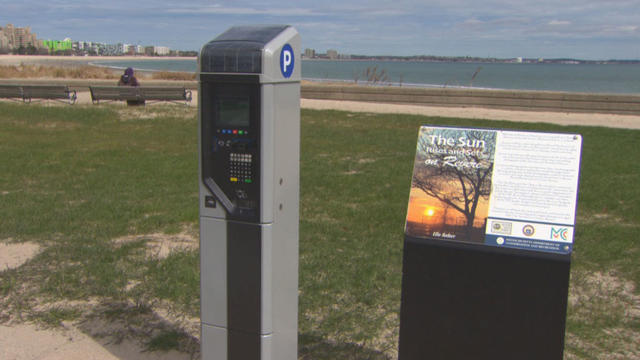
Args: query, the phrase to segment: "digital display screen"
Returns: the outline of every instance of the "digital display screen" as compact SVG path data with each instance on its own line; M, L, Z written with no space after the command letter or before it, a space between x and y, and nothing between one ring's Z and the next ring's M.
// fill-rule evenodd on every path
M218 98L216 101L217 117L216 122L218 126L225 127L250 127L250 101L248 97L246 98Z

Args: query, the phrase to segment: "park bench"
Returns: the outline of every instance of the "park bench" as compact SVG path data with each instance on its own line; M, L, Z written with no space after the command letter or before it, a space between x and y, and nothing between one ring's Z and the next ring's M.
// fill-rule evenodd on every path
M18 85L0 85L0 98L12 100L23 100L23 95L22 86Z
M91 86L90 90L93 104L97 104L101 101L156 101L179 102L185 102L187 105L192 99L192 95L191 91L183 87L139 87L117 86Z
M26 103L30 103L34 100L55 100L67 102L74 105L77 99L77 94L75 90L69 90L68 86L64 85L0 85L0 98L17 100L21 100Z
M30 103L32 99L53 100L57 100L70 103L68 104L75 104L77 98L77 94L75 90L71 90L65 85L22 85L24 101Z

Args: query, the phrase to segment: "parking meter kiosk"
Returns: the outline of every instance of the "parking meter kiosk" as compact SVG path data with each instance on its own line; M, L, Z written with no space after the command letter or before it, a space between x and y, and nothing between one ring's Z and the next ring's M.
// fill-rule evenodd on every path
M290 25L233 27L203 46L199 60L199 104L200 186L201 338L202 360L292 360L297 358L297 327L299 179L300 87L300 36Z

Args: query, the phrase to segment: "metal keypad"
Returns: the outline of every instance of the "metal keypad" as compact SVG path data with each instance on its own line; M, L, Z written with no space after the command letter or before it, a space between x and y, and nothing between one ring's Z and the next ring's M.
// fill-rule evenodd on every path
M229 175L231 183L244 183L249 184L253 182L252 173L252 155L250 154L230 153L229 165L229 169L230 173Z

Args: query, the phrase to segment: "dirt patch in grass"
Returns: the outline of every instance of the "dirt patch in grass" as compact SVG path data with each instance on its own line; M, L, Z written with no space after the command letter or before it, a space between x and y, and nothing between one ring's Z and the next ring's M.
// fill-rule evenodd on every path
M362 172L355 170L350 170L348 171L342 172L343 175L354 175L359 174Z
M640 224L628 222L622 218L605 212L599 213L583 215L578 217L578 224L589 224L596 223L612 225L626 227L640 227Z
M173 251L188 251L197 249L199 246L199 239L186 229L183 232L175 234L156 233L148 234L123 236L112 240L115 246L133 242L144 241L145 243L147 256L149 256L160 259L166 259Z
M21 243L11 243L11 239L7 239L0 241L0 271L17 268L34 257L40 252L41 246L37 244L29 242Z
M569 304L572 306L577 306L589 304L595 299L601 299L611 303L612 306L618 305L625 307L628 317L638 320L640 319L640 296L635 294L635 287L633 282L621 279L611 273L594 272L592 273L583 273L579 272L572 277L572 285L571 292L569 296Z
M158 350L165 352L161 358L172 359L194 358L199 352L199 320L195 326L193 319L186 320L170 314L170 312L165 310L158 311L162 306L149 307L128 302L120 303L106 303L93 307L91 313L86 314L81 321L76 322L76 327L97 341L107 346L114 354L132 347L141 353ZM168 356L170 352L174 356Z
M589 354L598 359L623 359L636 360L640 359L640 333L637 329L640 318L640 297L637 293L633 282L618 277L615 273L591 272L578 271L572 275L569 303L570 309L569 320L582 325L593 335L581 334L567 334L567 359L580 359L574 352Z
M188 119L195 118L196 114L195 108L182 106L166 106L166 104L161 103L157 103L158 106L148 107L145 106L141 107L124 107L117 110L119 120L124 122L129 121L134 121L147 120L159 118L167 118ZM149 103L148 105L153 105L153 103Z

